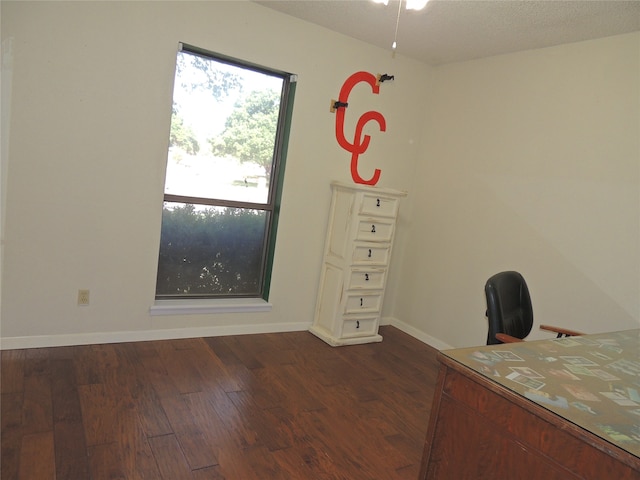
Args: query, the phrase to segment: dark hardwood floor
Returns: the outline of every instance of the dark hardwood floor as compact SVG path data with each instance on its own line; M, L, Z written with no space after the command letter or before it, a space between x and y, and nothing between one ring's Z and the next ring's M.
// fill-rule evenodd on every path
M300 332L2 351L1 364L1 480L202 479L250 480L295 479L394 480L417 479L437 372L436 350L390 326L382 327L383 343L333 348L307 332Z

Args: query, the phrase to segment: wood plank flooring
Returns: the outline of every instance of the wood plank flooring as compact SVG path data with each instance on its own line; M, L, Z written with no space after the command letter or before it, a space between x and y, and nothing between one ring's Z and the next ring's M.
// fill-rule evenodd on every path
M299 332L1 351L1 479L8 480L192 479L263 480L277 479L330 480L384 480L417 479L437 372L436 350L389 326L382 327L383 343L333 348L307 332Z

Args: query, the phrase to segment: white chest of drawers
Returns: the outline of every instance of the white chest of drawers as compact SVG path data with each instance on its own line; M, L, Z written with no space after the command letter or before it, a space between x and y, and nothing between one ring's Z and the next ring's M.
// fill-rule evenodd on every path
M332 182L332 197L323 262L313 324L310 328L311 332L333 346L379 342L383 339L378 333L381 312L393 242L400 199L407 193L396 190L354 184L350 185Z

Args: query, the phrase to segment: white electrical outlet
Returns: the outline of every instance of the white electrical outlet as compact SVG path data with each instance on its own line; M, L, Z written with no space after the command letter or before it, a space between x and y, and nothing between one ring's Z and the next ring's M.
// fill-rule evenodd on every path
M77 302L78 306L88 306L90 302L90 290L86 289L79 289L78 292Z

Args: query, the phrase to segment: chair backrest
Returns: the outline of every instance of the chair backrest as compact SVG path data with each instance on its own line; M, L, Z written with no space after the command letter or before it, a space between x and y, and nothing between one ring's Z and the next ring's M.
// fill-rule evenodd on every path
M533 324L533 313L530 295L526 282L520 273L513 271L506 271L494 275L488 279L485 285L485 291L487 306L488 327L487 345L503 343L495 338L496 333L505 333L523 340L530 332Z

